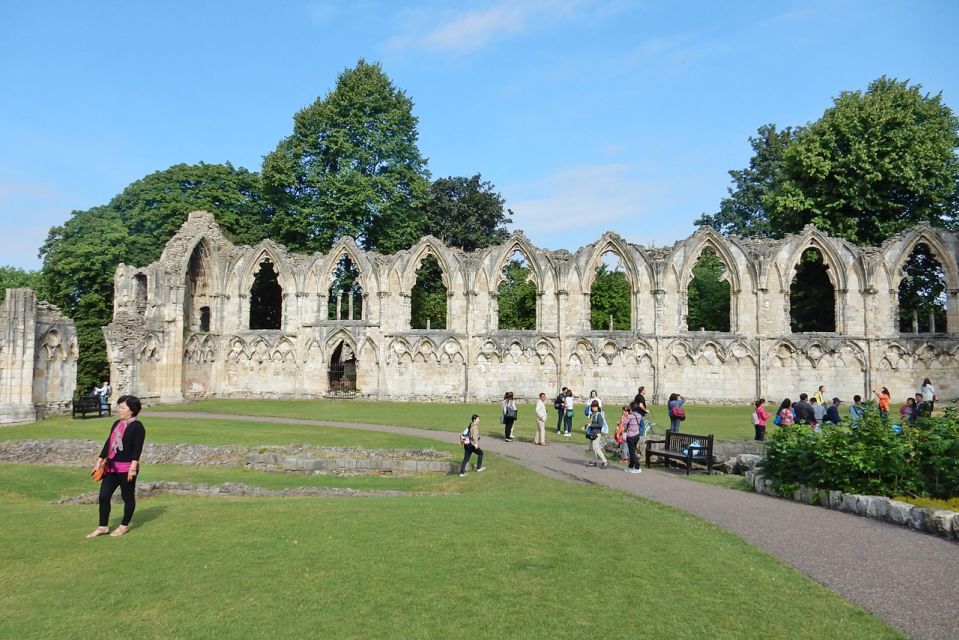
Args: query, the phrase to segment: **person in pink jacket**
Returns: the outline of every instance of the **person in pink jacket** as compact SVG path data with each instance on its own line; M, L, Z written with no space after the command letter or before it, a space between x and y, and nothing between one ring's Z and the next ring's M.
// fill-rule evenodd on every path
M766 422L772 416L765 410L765 399L761 398L754 402L754 411L752 415L752 420L755 430L755 441L764 441Z

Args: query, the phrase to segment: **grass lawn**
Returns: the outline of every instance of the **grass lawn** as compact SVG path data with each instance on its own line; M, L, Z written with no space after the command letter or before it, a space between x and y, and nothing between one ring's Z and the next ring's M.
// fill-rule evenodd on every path
M385 424L435 430L458 431L467 425L472 414L480 415L483 432L488 434L501 433L499 404L408 403L361 400L205 400L181 405L164 405L146 408L144 415L157 414L167 411L191 411L215 413L235 413L251 416L271 416L325 420L344 422ZM752 406L715 406L686 404L687 418L681 430L692 433L714 434L718 440L746 440L755 437L751 419ZM513 429L522 437L532 437L535 427L534 404L520 404L519 417ZM659 435L668 429L669 422L665 406L655 405L651 407L652 419L657 423ZM618 421L620 412L617 406L607 407L607 419L613 424ZM579 403L574 418L574 428L580 428L586 421ZM556 415L550 403L548 409L547 430L555 429Z
M414 491L414 496L358 498L204 498L165 496L141 500L128 537L84 539L96 523L96 506L52 506L48 501L96 489L86 469L0 464L0 560L5 582L0 594L0 637L71 639L103 634L143 638L643 638L900 638L890 627L746 542L692 515L599 486L572 484L543 477L489 454L489 472L460 477L394 478L332 478L269 474L243 470L144 465L143 480L236 481L264 487L329 486ZM342 430L324 427L160 418L158 413L144 418L150 441L329 444L342 440ZM2 437L104 437L107 421L49 422L0 430ZM652 563L652 558L663 549L701 549L690 561ZM423 446L426 441L374 433L391 446ZM394 421L415 419L397 410ZM353 445L362 432L348 432ZM116 505L111 524L120 516Z

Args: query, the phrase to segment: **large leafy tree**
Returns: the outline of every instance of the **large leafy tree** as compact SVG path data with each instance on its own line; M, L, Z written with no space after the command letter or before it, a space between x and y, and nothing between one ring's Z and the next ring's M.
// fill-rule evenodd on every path
M748 169L730 173L736 183L716 214L702 216L697 224L710 224L725 232L778 236L799 230L810 222L825 232L862 245L879 245L889 236L922 221L949 227L955 226L959 200L959 120L939 95L922 94L921 86L881 76L864 91L843 92L818 121L798 129L778 132L770 125L760 129L758 137L751 139L755 153Z
M513 256L504 268L504 279L498 287L498 327L502 330L534 330L536 326L536 286L530 279L531 270L521 256Z
M590 322L592 330L606 330L611 328L615 330L631 330L631 299L630 285L625 273L609 267L605 263L601 263L597 270L595 278L590 290ZM610 320L611 316L613 321L610 328Z
M728 281L724 279L725 266L711 249L705 249L692 270L693 276L687 288L687 328L692 331L700 330L728 332L730 328L730 286Z
M387 252L410 246L420 238L424 225L423 206L428 196L429 184L426 163L417 146L417 119L412 113L413 104L403 91L396 88L379 64L369 64L361 59L354 68L347 69L339 76L335 89L295 115L292 135L280 141L274 151L265 157L262 170L265 189L275 209L272 227L274 239L295 250L326 250L340 236L348 235L356 238L364 248Z
M134 182L107 204L83 211L74 211L64 224L52 228L40 251L43 262L39 285L41 296L59 306L76 323L80 353L78 368L78 388L82 389L104 379L109 372L101 328L112 320L114 271L119 263L145 265L157 259L166 243L191 211L205 209L215 212L224 232L237 242L255 242L263 238L265 213L259 193L259 175L232 166L201 163L197 165L177 165Z
M39 272L35 271L28 271L20 268L9 266L2 266L0 269L0 301L5 300L5 290L8 288L29 288L36 289L39 283Z
M478 173L471 177L450 177L436 179L430 186L430 196L426 204L425 232L439 238L448 246L458 247L466 251L471 251L503 242L509 234L504 225L511 222L512 211L504 208L505 201L490 182L482 180L482 176Z

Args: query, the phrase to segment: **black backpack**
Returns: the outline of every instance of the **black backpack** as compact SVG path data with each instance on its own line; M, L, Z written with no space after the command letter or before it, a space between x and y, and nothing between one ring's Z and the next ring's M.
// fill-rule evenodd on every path
M565 409L565 394L561 393L554 399L553 407L558 411Z

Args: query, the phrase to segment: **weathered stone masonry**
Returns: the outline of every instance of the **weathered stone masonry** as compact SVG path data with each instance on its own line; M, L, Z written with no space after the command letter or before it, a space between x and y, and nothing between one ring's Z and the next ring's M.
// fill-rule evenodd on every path
M36 294L31 289L7 289L5 299L0 305L0 424L29 422L69 411L75 386L78 350L74 323L54 306L36 299Z
M826 384L828 393L849 401L854 393L866 395L879 385L889 386L897 402L916 390L923 377L932 377L941 398L959 395L959 304L959 270L956 263L959 234L922 225L891 238L879 248L861 248L808 227L781 240L725 237L705 228L668 248L645 248L610 233L574 252L536 249L520 231L501 245L467 254L428 236L410 249L389 256L361 250L351 238L342 238L326 254L296 255L268 239L252 247L234 245L223 236L211 213L195 211L167 245L159 261L142 268L121 264L116 271L114 320L105 330L114 388L166 403L201 397L319 397L331 392L330 365L355 366L357 394L364 397L397 399L494 400L510 389L524 399L545 391L551 398L562 384L579 395L595 387L607 398L629 398L641 383L657 402L674 391L703 402L743 402L761 395L772 401ZM947 332L925 335L899 333L897 293L903 266L918 242L928 245L943 265L948 293ZM809 247L821 251L835 292L835 333L790 333L789 290L795 266ZM694 264L706 247L725 263L731 291L730 333L690 331L685 325L686 291ZM590 288L604 253L617 254L632 288L630 331L593 331L589 326ZM537 292L536 330L498 330L497 293L504 265L517 250L528 260ZM438 260L448 292L446 328L410 330L410 296L418 267L428 254ZM280 330L250 330L250 289L262 262L272 262L282 289L282 321ZM340 321L327 312L333 271L344 255L358 268L362 293L360 318Z

